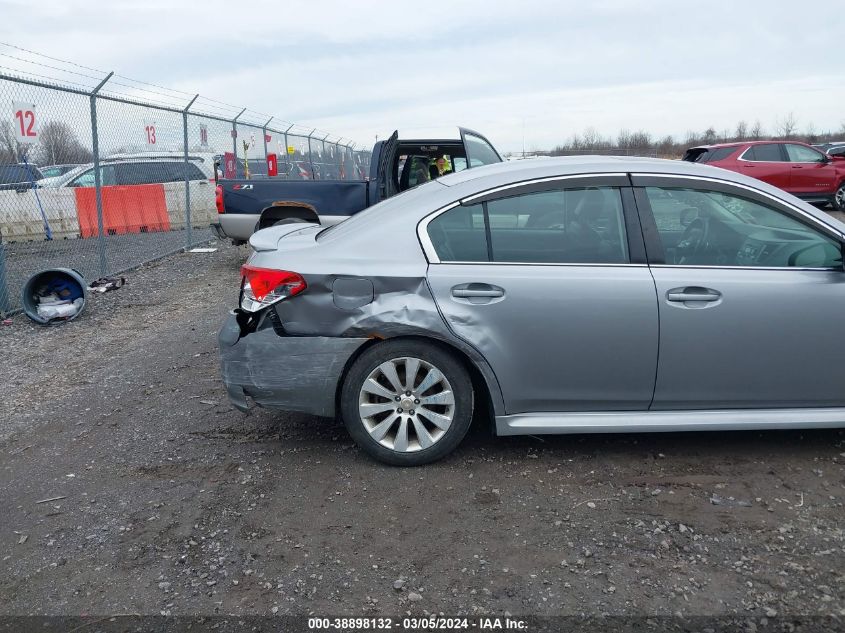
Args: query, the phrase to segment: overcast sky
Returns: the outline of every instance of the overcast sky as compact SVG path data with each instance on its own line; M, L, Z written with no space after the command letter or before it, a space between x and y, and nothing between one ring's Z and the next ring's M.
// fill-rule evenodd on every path
M524 138L526 148L548 148L589 127L613 137L622 128L683 136L689 130L733 128L741 118L772 131L778 120L793 112L801 130L837 131L845 124L845 73L842 55L845 7L841 2L802 3L791 0L709 0L705 2L658 0L385 2L313 1L252 2L116 0L106 4L89 0L0 0L0 40L84 65L214 98L336 133L366 145L396 129L460 124L484 132L503 151L521 150ZM15 64L7 56L0 65Z

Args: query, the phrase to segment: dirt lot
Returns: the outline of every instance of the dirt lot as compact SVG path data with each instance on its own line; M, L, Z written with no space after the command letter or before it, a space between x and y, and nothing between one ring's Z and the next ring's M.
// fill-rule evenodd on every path
M736 614L755 618L805 614L845 615L845 560L843 530L845 487L845 434L839 431L493 438L487 428L475 428L458 452L444 462L418 469L394 469L374 463L356 449L338 422L257 410L247 417L229 407L219 379L215 336L223 315L235 302L239 267L247 250L222 246L215 254L180 254L133 272L123 290L93 297L78 321L45 330L19 316L0 330L3 377L0 392L1 601L3 614L279 614L364 615L442 612L449 614Z

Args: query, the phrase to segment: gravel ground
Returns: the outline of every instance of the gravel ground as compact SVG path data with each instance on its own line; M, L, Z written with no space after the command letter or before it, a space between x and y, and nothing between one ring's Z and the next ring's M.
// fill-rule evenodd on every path
M735 615L754 618L812 615L845 616L843 534L845 487L845 434L841 431L723 433L496 438L478 424L455 454L440 463L417 469L395 469L372 462L357 449L337 421L257 410L245 417L229 406L219 379L215 335L222 318L236 300L238 269L248 251L220 244L216 254L178 254L132 272L124 289L92 297L79 320L45 329L19 316L0 330L4 380L0 388L0 504L4 510L0 528L0 614L256 614L385 615L443 613Z

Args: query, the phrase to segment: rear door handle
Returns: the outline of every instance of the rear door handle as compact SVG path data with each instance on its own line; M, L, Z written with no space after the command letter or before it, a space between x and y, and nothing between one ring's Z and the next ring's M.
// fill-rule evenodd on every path
M475 304L492 302L505 296L505 292L503 288L490 284L474 282L476 283L467 283L458 285L451 288L451 295L461 302Z
M723 297L720 292L706 288L690 287L685 288L678 288L670 290L667 294L668 301L673 302L714 302L719 300Z
M453 288L452 295L456 297L466 298L473 297L482 297L495 298L504 296L504 291L500 289L480 290L479 289Z

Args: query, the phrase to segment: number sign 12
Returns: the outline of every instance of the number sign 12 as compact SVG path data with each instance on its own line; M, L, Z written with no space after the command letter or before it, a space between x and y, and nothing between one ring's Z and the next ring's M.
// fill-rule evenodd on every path
M13 102L13 127L15 131L15 138L20 143L35 143L38 139L38 121L36 117L35 105L30 103L17 102Z

